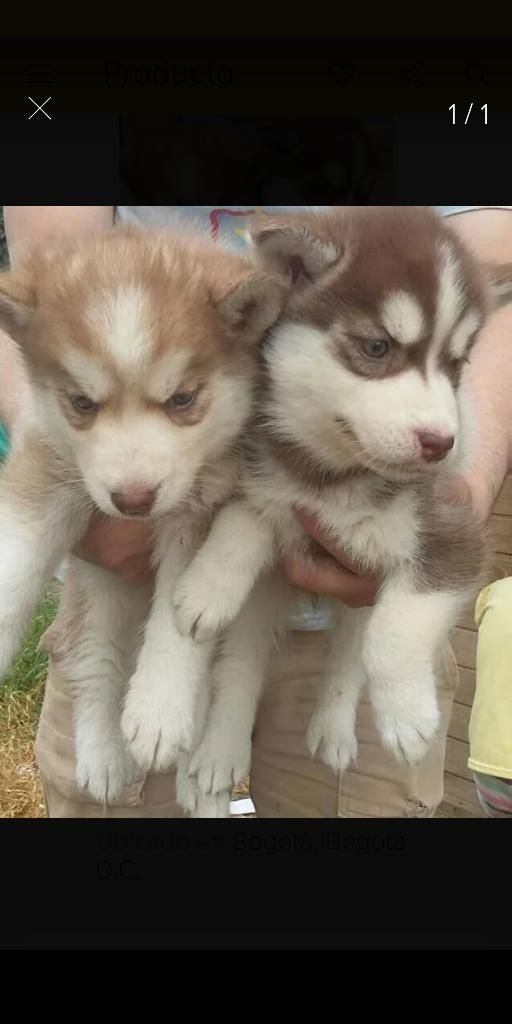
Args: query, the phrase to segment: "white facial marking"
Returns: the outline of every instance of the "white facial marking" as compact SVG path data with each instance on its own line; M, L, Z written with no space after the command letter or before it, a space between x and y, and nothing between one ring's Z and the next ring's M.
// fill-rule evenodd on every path
M178 348L167 351L155 364L148 363L145 368L144 392L156 402L164 402L180 385L190 363L190 351L185 348Z
M186 426L174 422L157 410L144 408L135 394L123 403L122 411L100 413L90 430L71 433L71 443L77 464L84 478L87 489L99 508L110 516L118 514L110 498L112 492L135 486L159 491L152 511L157 515L167 512L186 497L200 468L218 457L239 433L250 411L250 389L243 387L237 377L220 372L209 379L211 401L203 419L194 425Z
M354 449L344 423L358 439L357 458L376 469L411 462L418 463L419 452L416 431L424 430L457 436L458 418L456 397L446 374L434 369L426 377L413 367L395 375L375 380L361 377L346 367L333 353L329 337L325 332L305 326L287 324L280 328L277 343L268 350L274 389L273 416L280 435L299 442L325 460L332 461L340 469L349 464Z
M137 369L148 352L151 339L148 323L149 302L147 294L140 287L118 287L113 294L105 294L104 300L88 310L88 320L95 330L99 331L105 346L124 372Z
M78 389L94 401L101 402L107 398L112 386L112 381L108 370L100 364L99 360L76 348L69 348L64 351L61 357L61 361L64 368L70 375L76 383Z
M442 242L439 247L440 257L439 279L436 304L436 317L432 350L436 356L439 348L455 324L460 313L464 298L460 284L460 266L455 252L447 242Z
M416 344L421 338L424 328L424 320L422 310L417 300L410 293L403 291L397 291L388 295L383 301L381 314L385 328L396 341L404 345Z
M451 337L449 349L450 355L457 359L462 357L465 351L471 335L480 327L481 320L478 314L473 310L465 315L459 324L455 329Z
M66 271L68 278L75 280L79 278L83 271L84 261L82 254L79 251L72 254L66 267Z

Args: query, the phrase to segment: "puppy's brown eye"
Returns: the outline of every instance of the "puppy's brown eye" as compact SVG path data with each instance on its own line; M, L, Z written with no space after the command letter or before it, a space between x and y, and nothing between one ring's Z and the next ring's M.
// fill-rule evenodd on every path
M97 411L98 405L91 399L87 395L76 395L70 396L70 402L75 411L84 414L89 414Z
M173 410L184 410L192 406L197 396L198 392L197 390L193 391L177 391L169 398L165 404L168 409Z
M387 355L389 351L389 344L386 340L380 339L366 339L361 342L362 350L366 356L372 359L380 359Z

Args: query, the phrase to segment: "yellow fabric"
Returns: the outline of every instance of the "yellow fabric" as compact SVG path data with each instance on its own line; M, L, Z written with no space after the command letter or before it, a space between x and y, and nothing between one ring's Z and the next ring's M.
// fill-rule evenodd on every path
M478 637L476 667L476 689L469 727L470 755L468 762L469 768L475 771L508 779L512 778L512 577L491 583L480 592L475 609L475 621L478 628Z

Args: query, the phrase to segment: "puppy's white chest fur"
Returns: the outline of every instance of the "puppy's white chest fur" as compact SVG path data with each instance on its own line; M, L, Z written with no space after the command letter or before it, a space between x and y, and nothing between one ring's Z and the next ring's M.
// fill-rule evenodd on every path
M304 547L305 538L292 510L299 507L319 518L327 530L331 531L338 544L369 570L374 569L389 571L401 563L413 559L418 535L417 500L413 491L405 490L394 493L383 484L382 489L376 489L375 482L364 478L352 477L317 492L303 485L270 458L262 472L248 481L249 499L263 516L271 522L281 548L285 552Z

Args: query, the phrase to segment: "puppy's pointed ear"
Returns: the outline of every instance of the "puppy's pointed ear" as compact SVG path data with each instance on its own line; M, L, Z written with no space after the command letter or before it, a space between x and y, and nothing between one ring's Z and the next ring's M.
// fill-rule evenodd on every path
M28 273L7 271L0 274L0 327L15 340L21 343L31 322L35 306L35 291L31 278Z
M315 281L340 261L344 254L334 243L317 235L313 226L275 218L260 216L252 219L249 225L249 233L254 249L257 261L266 268L285 275L293 286Z
M220 297L213 300L217 312L232 333L244 341L257 343L268 329L275 323L284 307L288 292L286 282L269 274L256 273L238 282Z
M491 309L495 309L512 302L512 263L502 264L488 264L484 264L484 269L487 279L489 287Z

